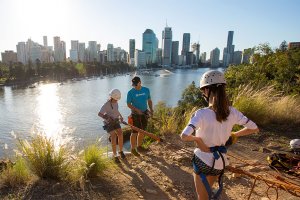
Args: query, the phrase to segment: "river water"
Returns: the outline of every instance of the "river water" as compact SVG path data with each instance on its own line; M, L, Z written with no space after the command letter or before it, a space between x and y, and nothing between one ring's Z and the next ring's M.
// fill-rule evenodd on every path
M57 145L67 143L73 146L83 146L90 143L107 136L102 127L102 121L97 115L102 104L107 101L109 91L114 88L118 88L122 94L122 98L119 102L120 111L125 119L131 113L126 104L126 97L127 93L131 88L131 82L132 76L127 75L122 76L99 78L77 81L69 81L62 84L58 83L38 84L35 88L19 89L13 89L10 87L4 87L0 92L0 158L11 155L16 143L16 137L25 138L37 132L42 132L53 139ZM149 88L154 105L163 100L168 106L176 106L181 97L183 90L194 81L199 87L199 77L210 68L201 68L199 69L189 69L169 71L162 70L155 72L158 76L152 76L140 75L142 81L142 85ZM102 142L107 140L105 138Z

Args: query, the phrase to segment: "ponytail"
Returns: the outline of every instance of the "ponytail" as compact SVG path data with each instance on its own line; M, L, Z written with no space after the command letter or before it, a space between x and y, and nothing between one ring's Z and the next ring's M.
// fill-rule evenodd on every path
M210 98L213 98L212 105L212 109L216 114L216 118L218 122L226 121L230 113L229 105L229 101L226 94L225 88L225 84L216 84L208 87L211 93Z

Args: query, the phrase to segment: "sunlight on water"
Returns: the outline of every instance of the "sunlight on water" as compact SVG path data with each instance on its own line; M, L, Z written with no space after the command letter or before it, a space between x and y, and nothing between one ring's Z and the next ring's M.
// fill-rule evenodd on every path
M69 133L72 132L68 128L64 126L63 122L64 118L63 111L58 94L57 95L58 85L56 84L48 84L46 85L42 85L38 88L39 90L39 94L37 97L37 103L36 112L38 116L37 131L45 134L49 138L53 140L56 147L66 144L70 140Z

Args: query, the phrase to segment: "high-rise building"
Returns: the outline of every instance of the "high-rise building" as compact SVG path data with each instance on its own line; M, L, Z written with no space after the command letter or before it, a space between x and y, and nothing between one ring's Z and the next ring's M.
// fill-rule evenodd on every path
M2 53L1 54L2 58L2 62L6 64L16 63L17 61L17 53L13 51L9 50L7 51L6 51Z
M194 53L195 57L195 62L193 63L198 64L199 63L200 51L200 46L199 41L198 43L194 43L192 46L192 52Z
M24 64L28 63L27 62L26 47L25 42L20 42L16 45L17 49L17 61L22 63Z
M210 56L210 62L212 67L219 67L219 63L220 51L218 48L215 48L215 49L211 51Z
M161 48L157 48L156 55L156 60L159 65L163 64L162 63L162 49Z
M145 54L146 64L156 63L156 59L157 39L155 33L150 29L146 29L144 33L143 34L143 40L142 51L146 53Z
M66 55L65 51L66 51L65 47L66 47L64 42L60 40L60 37L56 36L54 38L54 58L55 62L62 62L64 61L66 57L64 56Z
M171 64L171 60L172 42L172 28L167 26L166 26L163 32L162 33L162 64L165 66L170 66Z
M74 62L78 62L79 58L79 41L77 40L71 40L71 44L70 55L70 60Z
M146 56L145 52L141 51L137 49L135 51L135 60L134 64L135 62L135 67L140 68L145 67L146 65L146 59L144 58L146 58L145 54Z
M47 47L48 46L47 37L48 36L43 36L43 43L44 47Z
M66 61L66 43L63 41L61 41L61 52L62 50L61 55L61 59L62 61Z
M190 50L190 33L184 33L183 35L183 39L182 48L181 55L187 56L186 55Z
M86 62L85 53L85 43L79 43L78 48L78 58L79 62Z
M171 63L175 65L178 65L178 57L179 45L179 41L173 41L172 44L172 50L171 59Z
M115 61L114 58L114 49L113 44L108 44L107 47L107 61L110 62L114 62Z
M248 64L249 62L250 64L250 58L253 54L253 50L250 48L246 49L244 49L242 55L242 63Z
M129 42L129 58L134 58L135 52L135 39L130 39Z
M233 60L233 64L237 65L241 64L242 58L242 51L234 51Z
M202 64L206 63L206 52L202 52L204 53L201 53L201 58L200 59L201 63L204 63Z
M227 45L225 49L224 47L223 56L223 66L226 67L230 64L233 63L233 56L234 52L233 37L234 31L230 31L228 32Z
M79 45L79 41L77 40L71 40L71 50L77 50L78 52Z
M88 49L88 61L90 62L94 62L95 58L97 60L98 55L97 52L97 42L95 41L89 41L88 44L89 44Z
M300 48L300 42L292 42L288 43L288 49L299 48Z

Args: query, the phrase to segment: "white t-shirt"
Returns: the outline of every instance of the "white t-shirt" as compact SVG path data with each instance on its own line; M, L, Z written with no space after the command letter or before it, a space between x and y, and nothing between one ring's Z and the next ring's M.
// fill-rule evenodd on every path
M100 113L105 114L109 115L107 116L114 118L112 119L116 119L118 118L120 114L118 110L118 104L117 102L113 103L110 100L108 101L101 107L100 112ZM104 120L104 122L107 122L107 120Z
M221 122L217 121L215 112L208 108L200 109L195 112L191 119L189 123L195 126L196 132L196 136L201 138L205 144L209 147L220 146L224 146L226 142L229 138L231 134L232 129L235 124L241 125L250 129L255 129L257 128L256 124L243 115L243 114L234 108L230 106L230 113L226 121ZM212 166L214 157L212 153L202 152L198 147L194 151L195 155L197 156L205 163L209 166ZM221 158L215 161L214 169L223 169L223 163ZM191 134L186 127L182 133L187 135ZM229 163L225 154L223 153L226 167Z

